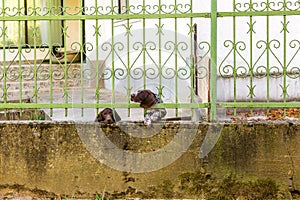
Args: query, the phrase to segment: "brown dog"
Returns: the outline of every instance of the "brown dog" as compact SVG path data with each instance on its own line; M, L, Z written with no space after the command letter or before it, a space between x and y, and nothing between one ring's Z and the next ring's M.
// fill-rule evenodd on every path
M154 93L150 90L146 89L147 90L139 90L135 93L131 94L131 101L140 103L140 107L145 108L146 110L144 117L144 124L146 125L150 125L152 121L158 121L162 119L167 114L166 109L162 108L152 108L155 104L162 103L163 103L162 99L158 95Z
M121 119L117 112L114 110L110 108L106 108L104 109L100 112L99 113L96 118L95 121L96 122L104 122L106 124L110 124L120 121Z

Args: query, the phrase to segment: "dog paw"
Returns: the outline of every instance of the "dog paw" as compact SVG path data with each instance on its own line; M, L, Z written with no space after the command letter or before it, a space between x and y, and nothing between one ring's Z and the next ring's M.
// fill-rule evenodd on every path
M144 125L149 126L151 125L151 120L149 119L145 119L144 121Z
M151 121L154 121L155 122L160 120L160 116L159 112L154 112L150 117Z

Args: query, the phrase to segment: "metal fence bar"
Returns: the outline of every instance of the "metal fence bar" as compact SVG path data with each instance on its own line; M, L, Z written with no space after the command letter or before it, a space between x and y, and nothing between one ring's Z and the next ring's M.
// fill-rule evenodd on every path
M64 20L94 20L98 19L105 20L114 20L135 19L157 19L161 18L165 19L170 18L191 18L191 17L195 18L199 17L208 18L210 17L210 13L190 13L170 14L166 13L160 14L115 14L109 13L111 14L89 15L69 15L41 16L26 16L28 15L20 16L14 16L4 15L1 19L1 21L31 21L35 20L39 21L44 20L48 21L49 20L59 21ZM279 13L275 12L274 13L274 15L279 15ZM272 15L271 14L274 12L272 12L268 14Z
M237 102L237 60L236 41L237 43L236 38L236 18L237 17L233 16L233 42L234 46L233 57L233 83L234 81L233 86L233 95L234 97L233 102ZM233 3L233 11L236 11L236 0L234 0ZM235 117L237 113L237 109L235 107L234 109L234 115Z
M7 103L7 75L6 52L6 48L4 48L3 55L3 93L2 98L3 96L3 102L4 104ZM2 21L2 31L1 36L2 34L2 41L4 45L6 43L7 31L6 22L4 21ZM2 0L2 5L5 6L5 2L6 1ZM6 118L6 108L4 111L4 115ZM3 14L2 18L5 17L5 12L3 12Z
M84 82L85 81L84 76L85 68L84 70L83 60L83 56L85 43L83 34L80 34L79 38L79 42L78 47L79 45L79 49L78 51L80 55L81 71L80 81L81 89L81 103L84 103L85 99L84 100L85 95L85 91ZM85 20L79 20L79 31L80 33L84 33L83 28L84 30L83 21ZM80 1L80 12L84 14L82 9L83 7L83 1ZM81 115L83 118L84 114L84 108L82 108L81 111ZM76 47L72 48L75 50L76 50ZM98 65L95 67L98 68ZM98 48L97 45L96 48Z
M249 86L248 84L249 93L248 95L250 99L250 102L253 102L253 99L255 95L254 93L254 89L255 87L253 83L253 67L254 69L253 60L253 37L254 27L253 16L250 16L249 19L249 32L248 30L249 36L249 41L250 49L249 54L250 52L249 61L249 76L250 74L249 81ZM253 115L253 111L250 107L250 115ZM252 0L250 0L250 4L252 5L253 4ZM250 7L250 12L252 11L252 7Z
M267 64L266 71L266 92L267 90L266 99L267 103L271 102L270 101L270 50L268 47L266 50L266 66ZM270 16L266 16L266 43L269 44L270 42L270 31L269 33L270 27ZM268 108L266 112L268 116L269 114L269 110ZM267 5L269 2L269 0L267 0ZM267 11L269 11L269 8L267 8Z
M109 20L116 19L114 20L135 19L152 19L165 18L163 19L172 18L210 18L213 13L201 13L193 12L195 13L190 13L170 14L166 13L160 14L144 14L146 15L138 14L133 14L111 15L106 14L98 15L66 15L44 16L12 16L4 14L0 21L31 21L35 20L39 21L44 20L48 21L51 20L57 21L66 20L94 20L98 19L105 20ZM235 16L238 17L261 16L281 16L296 15L294 16L300 15L300 10L287 10L285 11L260 11L238 12L218 12L216 17L231 17Z
M211 0L211 49L210 60L211 58L210 67L210 116L210 120L212 121L216 121L217 119L217 47L218 49L217 40L217 0Z
M139 105L135 104L116 104L106 103L96 104L92 103L78 104L75 103L71 104L67 104L55 103L51 104L47 103L21 103L23 104L17 103L0 103L0 109L15 109L24 108L22 109L30 108L34 109L53 108L104 108L108 107L115 108L139 108ZM250 108L248 107L255 108L295 108L300 107L300 102L288 102L284 103L280 102L272 102L268 103L264 102L255 102L251 103L237 102L236 103L232 102L225 103L219 102L216 106L227 108ZM206 108L211 105L208 103L199 104L197 103L192 104L190 103L172 104L166 103L162 103L154 107L157 108Z
M94 30L95 38L96 50L95 48L96 55L96 59L95 63L96 69L95 74L96 72L95 79L96 83L95 88L95 102L98 104L100 100L100 84L99 86L100 77L99 64L100 66L99 59L99 52L100 54L99 48L100 42L99 44L100 34L100 28L99 19L96 19L95 22ZM95 0L95 6L97 9L98 5L98 1L96 0ZM95 108L97 109L95 111L97 115L99 112L99 108ZM98 14L98 10L96 13L96 17Z
M287 82L287 20L285 14L283 17L283 30L282 28L283 36L283 42L284 40L283 49L283 83L282 88L283 102L286 103L287 101L287 91L288 87ZM284 109L284 118L286 115L286 109ZM283 4L286 5L286 0L284 0ZM286 7L284 6L284 11L286 11Z
M53 60L52 58L56 57L55 56L52 51L53 47L54 49L53 44L52 37L49 37L49 58L50 56L49 63L49 103L52 104L53 104L54 97L53 96L53 89L54 91L53 84L54 80L53 79ZM49 27L48 34L51 35L52 31L52 25L53 21L49 21ZM53 108L50 108L50 112L49 114L51 118L53 115ZM49 2L52 3L52 2L53 1ZM49 14L52 15L52 13Z
M174 40L175 50L174 48L175 55L174 60L175 66L175 78L174 82L175 86L175 102L177 105L179 101L178 94L179 96L178 87L178 52L179 54L178 47L178 27L177 22L178 24L178 20L176 17L174 20L174 35ZM178 113L178 108L176 108L175 113L176 116L178 116L179 112ZM174 1L175 5L177 5L177 0ZM175 10L175 14L177 14L177 10Z
M191 80L190 83L191 81L190 85L191 85L190 89L191 103L195 103L195 89L194 91L195 85L195 75L196 77L195 70L195 59L194 48L196 48L195 45L196 45L194 39L194 28L193 19L191 16L189 24L190 31L189 34L190 40L190 44L189 44L191 48L190 49L190 60L189 64ZM193 11L193 1L191 0L190 1L191 8L190 13L194 12ZM191 113L193 117L195 115L194 111Z
M131 100L130 99L131 89L131 85L130 80L131 82L131 75L130 77L131 71L131 67L130 50L130 32L131 30L130 19L126 19L126 25L127 33L126 31L127 39L127 64L126 71L128 75L128 79L126 89L126 93L128 97L127 99L127 103L130 104ZM129 12L130 0L127 0L126 3L126 13L128 13ZM129 118L131 114L131 110L129 107L127 110L127 115Z
M115 43L116 45L114 37L115 35L115 23L114 25L115 19L111 19L111 47L112 52L111 56L112 60L111 67L112 65L112 74L111 78L112 90L112 102L115 103L115 71L115 52L117 48L116 49ZM111 0L111 14L113 17L114 13L114 2L115 1Z
M161 99L162 97L162 92L163 88L162 83L162 51L162 41L163 27L162 20L160 17L158 20L158 52L158 58L159 56L158 63L158 70L159 82L157 90L158 88L158 93ZM161 14L161 7L162 5L161 0L159 0L158 7L159 5L159 14Z
M102 103L98 104L92 103L86 103L82 104L78 103L68 103L70 104L55 103L51 104L47 103L21 103L23 104L17 103L3 103L1 104L0 105L0 109L15 109L22 108L27 109L25 108L38 109L43 109L52 108L56 109L61 108L65 109L76 108L104 108L108 107L113 108L139 108L141 107L137 104L117 103L119 104L109 103ZM206 108L210 105L207 103L200 104L196 103L183 103L179 104L167 103L162 103L153 107L154 108L190 108L188 109L197 108ZM298 105L296 104L291 104L291 107L295 105ZM269 104L272 105L274 104Z
M19 93L19 101L21 104L22 100L22 95L23 97L22 93L23 89L22 84L23 79L22 81L22 65L20 61L19 64L19 72L18 70L19 76L19 88L20 86ZM22 50L21 42L18 45L18 60L22 60L22 54L21 56ZM23 22L19 21L18 22L18 32L21 32L21 23ZM20 33L18 37L19 41L23 41L22 40L21 34ZM18 1L18 9L20 9L21 8L20 1ZM20 118L22 115L22 109L20 109ZM21 14L19 11L18 16L22 15Z
M144 18L142 19L143 25L142 23L143 29L143 41L142 48L143 50L142 49L143 55L143 73L144 71L143 78L143 88L146 89L146 18ZM147 7L146 6L146 0L143 0L143 8ZM143 10L143 15L147 14L146 13L146 11L144 8Z
M64 55L62 63L63 63L64 75L64 80L63 91L64 103L67 104L69 103L69 94L68 83L69 77L68 68L67 55L66 48L64 48L63 55ZM63 27L63 33L64 47L68 46L67 45L67 41L68 35L67 31L68 27L66 21L63 21L64 26ZM64 108L65 116L68 116L68 108ZM63 9L63 14L67 13L66 12L66 8Z
M33 55L34 63L33 61L34 80L34 86L33 102L36 103L38 102L38 66L39 64L37 62L37 37L37 22L35 19L33 22L33 43L34 47L33 49L34 57ZM36 12L37 8L36 4L36 0L33 0L33 7L34 11L33 12L35 17L37 13ZM35 113L36 115L36 110Z

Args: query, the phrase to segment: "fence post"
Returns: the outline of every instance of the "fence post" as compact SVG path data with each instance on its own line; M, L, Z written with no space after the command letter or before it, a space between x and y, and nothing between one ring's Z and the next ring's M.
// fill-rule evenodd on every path
M210 55L211 59L210 66L210 112L210 121L216 121L217 117L217 112L216 114L217 106L217 57L217 0L211 0L211 51Z

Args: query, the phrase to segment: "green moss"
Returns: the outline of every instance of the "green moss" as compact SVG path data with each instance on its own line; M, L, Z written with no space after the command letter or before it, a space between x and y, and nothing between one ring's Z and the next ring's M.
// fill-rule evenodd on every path
M159 185L150 187L148 191L144 192L142 198L163 198L167 199L178 198L195 198L216 199L231 200L239 198L251 200L285 199L288 195L283 195L284 191L280 191L279 187L274 180L268 179L264 179L246 180L233 174L226 175L222 180L218 180L208 173L203 170L195 172L189 172L181 174L178 178L177 184L169 180L165 180Z

